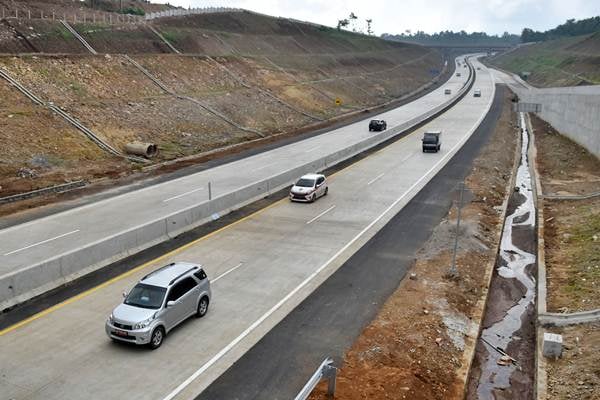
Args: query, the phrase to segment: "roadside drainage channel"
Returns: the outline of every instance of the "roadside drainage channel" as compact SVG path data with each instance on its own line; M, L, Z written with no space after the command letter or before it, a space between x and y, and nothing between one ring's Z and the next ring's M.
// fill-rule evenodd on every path
M476 352L476 357L472 379L478 381L471 385L467 398L483 400L500 398L521 399L534 399L534 389L535 320L536 316L535 302L536 290L535 270L536 260L536 212L528 157L529 135L522 112L519 117L522 130L520 163L518 168L515 187L508 204L508 213L505 220L496 267L492 280L489 296L493 301L488 302L484 318L484 322Z

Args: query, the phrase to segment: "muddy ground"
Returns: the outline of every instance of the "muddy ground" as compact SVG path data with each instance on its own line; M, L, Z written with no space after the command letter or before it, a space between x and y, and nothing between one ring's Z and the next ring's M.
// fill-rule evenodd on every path
M581 200L560 200L544 199L544 234L548 292L547 307L549 312L573 312L600 308L600 196L591 199ZM579 195L600 192L600 161L580 146L559 134L550 126L540 119L532 117L536 137L537 159L541 182L544 194Z
M486 291L485 272L494 262L502 224L498 211L503 201L514 159L517 133L514 127L514 116L506 104L494 134L476 161L466 181L466 202L462 210L459 249L457 260L459 279L448 278L456 221L456 209L452 208L447 217L434 231L428 243L420 250L411 271L415 277L405 279L347 353L338 374L336 399L350 400L359 399L463 399L464 383L456 373L466 365L465 349L473 345L473 339L464 335L480 318L482 309L478 304ZM325 398L326 383L321 383L310 397L314 400Z

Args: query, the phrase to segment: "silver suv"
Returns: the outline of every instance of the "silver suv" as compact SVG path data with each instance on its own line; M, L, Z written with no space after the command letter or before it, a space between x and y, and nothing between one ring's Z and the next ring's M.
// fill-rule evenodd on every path
M143 277L128 294L124 293L125 301L114 309L105 324L106 333L113 340L146 345L153 349L160 347L166 334L176 326L194 314L198 317L203 317L207 312L211 296L210 283L201 266L189 263L178 262L169 264Z

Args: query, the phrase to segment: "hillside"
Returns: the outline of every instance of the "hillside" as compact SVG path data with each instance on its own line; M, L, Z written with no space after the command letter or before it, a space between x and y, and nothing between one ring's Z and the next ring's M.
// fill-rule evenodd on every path
M525 72L531 73L527 80L534 86L543 87L568 86L600 84L600 31L593 34L551 40L523 46L490 59L491 64L518 74Z
M0 68L44 101L56 105L77 119L107 143L122 152L126 143L137 141L157 143L160 151L154 164L283 133L290 134L312 127L325 126L336 118L403 97L430 83L443 66L443 57L434 50L414 45L389 42L376 38L286 19L269 17L245 11L219 12L156 19L146 22L117 23L117 13L94 13L80 6L76 20L67 18L73 27L99 54L93 56L60 21L49 18L9 18L0 20ZM37 106L4 80L0 78L0 145L4 149L0 167L0 197L71 180L123 176L139 170L140 166L104 152L76 129L45 107ZM154 82L140 67L160 82Z

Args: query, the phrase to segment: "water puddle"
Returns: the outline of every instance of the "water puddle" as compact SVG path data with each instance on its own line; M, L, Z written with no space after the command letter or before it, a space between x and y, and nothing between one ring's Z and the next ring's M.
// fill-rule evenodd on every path
M520 117L522 132L521 161L517 172L516 183L519 193L518 205L511 214L507 216L502 237L499 255L501 260L497 269L498 279L515 280L526 289L524 295L510 307L502 319L482 331L482 336L488 355L481 367L481 372L477 388L477 398L481 400L495 399L494 392L509 388L511 384L510 379L518 366L513 364L499 366L498 361L501 355L494 347L501 349L505 351L512 340L520 340L515 334L521 329L527 309L532 306L535 299L535 279L527 272L527 267L536 262L536 256L519 247L518 242L522 241L522 232L517 239L515 234L524 230L531 235L535 235L534 227L535 223L535 206L533 200L532 184L527 156L529 141L523 114L521 112ZM489 303L495 302L495 298L490 298Z

